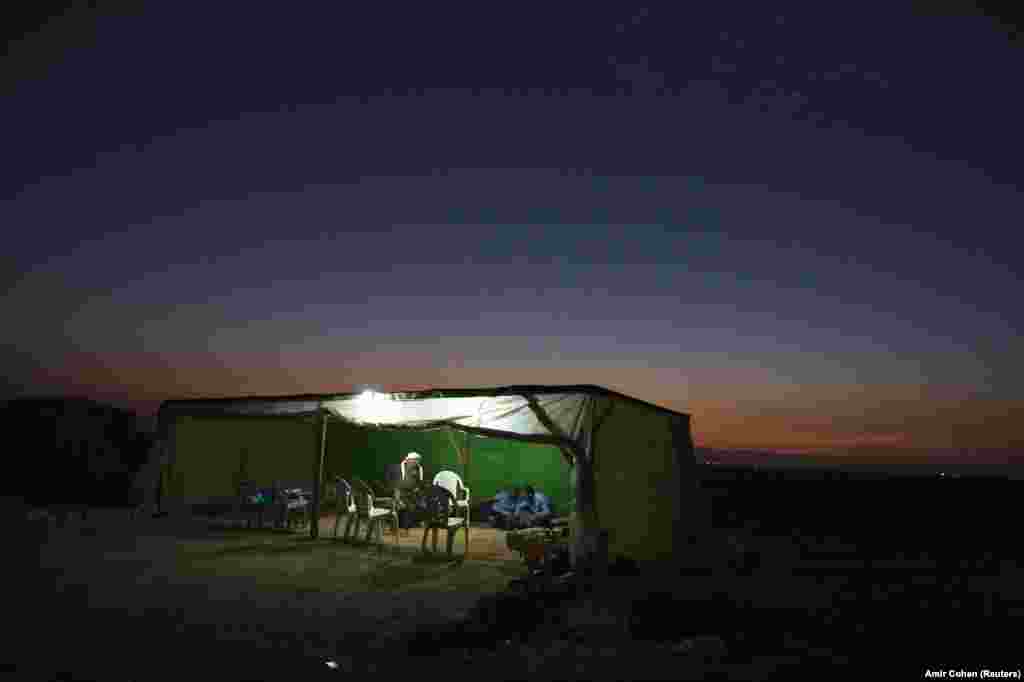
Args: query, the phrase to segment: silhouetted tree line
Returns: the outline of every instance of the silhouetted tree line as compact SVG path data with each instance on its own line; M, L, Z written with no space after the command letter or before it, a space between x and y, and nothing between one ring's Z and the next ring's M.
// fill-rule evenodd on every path
M72 398L34 398L13 400L0 404L0 415L6 436L7 471L2 484L3 494L22 498L30 505L83 504L99 506L120 506L138 503L134 480L150 449L153 439L136 414L130 411L89 400Z

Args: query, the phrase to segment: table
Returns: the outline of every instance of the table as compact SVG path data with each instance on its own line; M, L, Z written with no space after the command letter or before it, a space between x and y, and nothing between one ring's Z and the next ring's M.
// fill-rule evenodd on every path
M554 528L530 528L517 531L510 531L506 533L506 543L509 548L520 553L526 563L532 570L543 567L548 569L549 574L551 570L552 559L557 554L568 549L570 531L568 527L563 526Z

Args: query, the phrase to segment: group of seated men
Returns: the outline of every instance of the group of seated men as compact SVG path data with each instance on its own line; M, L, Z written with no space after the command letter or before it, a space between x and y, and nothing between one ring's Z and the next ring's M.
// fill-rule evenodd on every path
M502 491L495 496L491 510L491 522L496 527L508 530L548 525L553 517L549 498L529 485L515 487L510 491ZM419 453L411 452L390 473L392 484L400 490L417 486L426 478ZM407 528L413 525L413 510L404 505L399 509L400 527Z
M502 491L495 497L491 511L491 521L494 526L503 529L510 530L549 525L553 516L549 499L542 493L536 490L530 485L516 487L509 491Z

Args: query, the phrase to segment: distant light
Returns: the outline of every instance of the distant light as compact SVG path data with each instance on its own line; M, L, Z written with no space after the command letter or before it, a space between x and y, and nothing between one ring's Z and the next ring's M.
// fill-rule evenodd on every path
M326 665L330 668L332 669L336 669L338 668L338 664L334 661L326 661Z

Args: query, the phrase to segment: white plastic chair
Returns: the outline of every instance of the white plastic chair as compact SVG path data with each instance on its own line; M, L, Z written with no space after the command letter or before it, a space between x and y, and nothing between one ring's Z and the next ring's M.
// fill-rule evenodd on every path
M427 555L427 539L429 533L433 532L433 551L436 555L438 542L438 530L446 530L447 555L452 558L454 535L460 527L466 531L466 553L468 554L468 529L465 516L457 512L454 498L452 494L447 488L435 484L425 491L423 500L425 516L424 521L424 531L421 551ZM452 517L452 513L459 514Z
M456 502L456 506L460 509L466 509L468 514L470 499L470 489L465 486L460 476L456 472L446 470L438 473L433 480L433 484L438 485L447 489L451 492Z
M383 531L382 522L389 521L393 524L394 530L395 545L398 546L398 516L395 508L385 508L377 507L375 503L376 497L371 486L358 478L353 480L355 488L354 497L359 519L367 522L366 542L370 541L371 534L376 530L378 538L378 551L383 550Z
M339 478L335 485L338 508L333 534L337 539L338 529L342 517L347 517L342 541L350 541L354 535L358 535L359 518L352 486L344 479Z
M449 470L439 472L434 478L433 484L444 488L450 492L455 502L457 515L464 518L467 553L469 544L470 510L470 489L464 485L463 481L457 473Z

